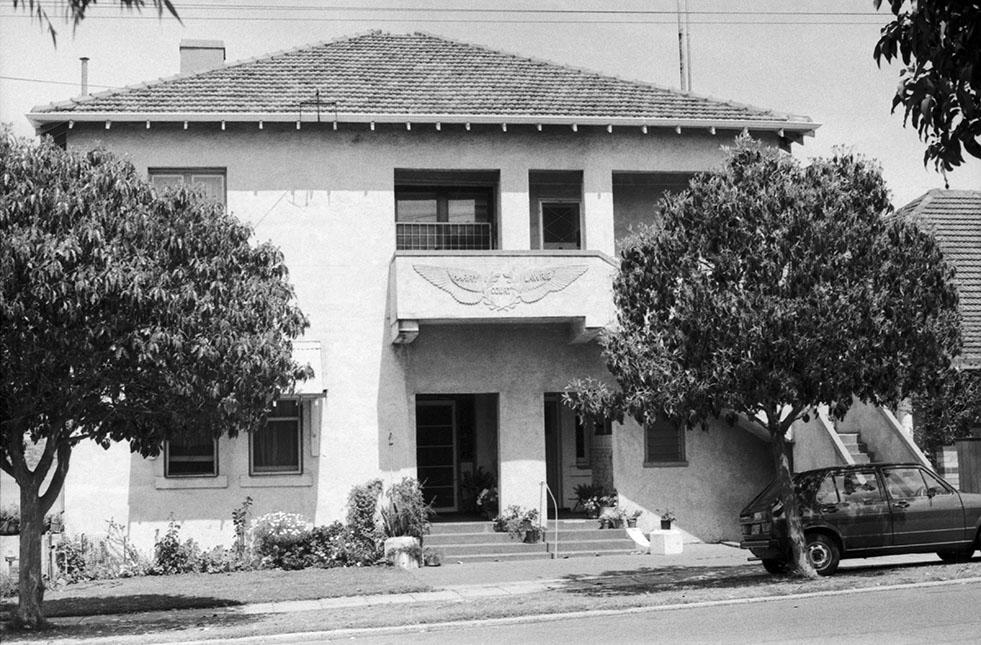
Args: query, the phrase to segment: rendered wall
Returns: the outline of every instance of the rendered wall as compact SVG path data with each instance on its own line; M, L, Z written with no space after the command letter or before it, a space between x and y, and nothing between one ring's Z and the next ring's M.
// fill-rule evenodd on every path
M738 520L739 511L775 477L769 444L742 429L717 422L711 423L707 431L698 429L685 431L687 466L644 466L645 451L643 430L631 419L623 425L614 424L613 439L615 482L623 506L651 511L670 509L677 517L676 526L690 536L706 542L726 540L738 541L741 536ZM647 531L655 527L657 517L645 512L638 524Z
M87 149L100 144L129 157L142 173L150 167L226 167L229 210L255 227L257 241L271 240L283 249L300 304L312 323L305 337L323 342L328 393L315 428L321 439L311 445L309 488L241 489L236 482L243 462L229 461L228 488L189 490L156 490L156 464L125 456L130 471L127 495L111 493L113 517L129 514L134 534L145 544L166 522L172 512L205 541L229 541L230 512L249 493L256 499L255 513L276 509L304 512L320 523L343 517L347 494L353 485L382 474L391 479L414 474L414 392L501 392L499 449L504 503L537 503L537 493L505 482L544 480L541 395L546 391L561 391L569 376L602 371L595 346L569 348L562 332L544 325L503 331L492 326L423 331L415 344L401 348L390 344L387 316L390 262L395 249L394 168L500 170L500 237L504 250L530 248L528 179L530 169L582 169L585 247L612 255L614 243L612 179L613 171L695 171L717 166L727 140L704 133L643 135L633 131L563 133L430 131L340 126L340 131L305 124L302 130L276 124L229 125L223 132L217 124L155 125L113 123L107 131L102 124L78 124L67 134L70 147ZM73 462L72 485L80 492L103 459L87 458ZM90 506L99 499L94 481ZM242 447L225 447L242 456Z

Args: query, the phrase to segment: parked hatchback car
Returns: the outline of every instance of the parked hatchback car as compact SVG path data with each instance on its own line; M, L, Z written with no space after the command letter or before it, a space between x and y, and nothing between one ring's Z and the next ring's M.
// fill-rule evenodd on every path
M910 553L935 552L946 562L968 560L981 545L981 494L959 492L937 475L921 465L884 463L830 467L798 473L794 478L810 562L820 575L830 575L836 570L841 559ZM750 550L770 573L781 573L787 569L789 552L785 517L776 484L772 483L741 512L742 547Z

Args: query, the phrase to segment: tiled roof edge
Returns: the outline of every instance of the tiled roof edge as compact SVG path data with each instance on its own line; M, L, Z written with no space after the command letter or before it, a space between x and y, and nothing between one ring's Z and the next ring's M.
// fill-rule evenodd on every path
M304 50L355 39L374 34L385 33L380 30L375 29L289 48L278 50L257 56L235 60L224 64L219 67L191 73L180 73L151 80L135 83L90 94L84 97L76 97L43 105L34 106L30 113L54 112L56 108L76 106L99 98L103 98L128 91L154 86L186 78L201 76L214 72L274 58Z
M663 86L652 82L626 78L617 74L597 70L590 68L558 62L547 58L540 58L520 54L504 49L497 49L484 45L456 39L423 31L414 31L408 35L420 35L464 46L471 47L487 52L508 56L535 63L541 63L562 68L568 70L609 79L615 79L621 82L643 87L651 88L680 95L709 101L734 107L748 109L764 114L772 115L776 118L782 118L803 123L813 123L810 117L771 110L757 106L712 96L683 91L677 88ZM389 32L380 32L389 35L399 35Z

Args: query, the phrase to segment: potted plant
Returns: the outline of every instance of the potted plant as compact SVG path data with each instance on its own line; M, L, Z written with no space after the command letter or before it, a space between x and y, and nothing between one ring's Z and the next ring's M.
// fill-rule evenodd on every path
M544 531L539 521L538 511L534 509L524 509L516 505L512 505L494 519L494 529L499 532L508 532L513 539L519 539L526 543L536 543L541 541Z
M499 503L498 490L495 485L481 490L476 499L475 504L478 510L486 519L490 520L499 514Z
M668 509L663 510L665 511L656 510L656 511L660 517L660 525L662 530L671 530L672 524L676 519L676 517L672 511Z
M616 509L618 505L618 492L614 489L611 493L601 496L598 500L600 517L602 517L607 510Z
M624 524L628 527L636 527L638 519L643 512L639 509L629 511L625 509L620 509L620 515Z
M599 514L599 524L601 529L607 529L620 528L623 522L623 520L619 510L614 507L607 507Z
M572 510L581 509L586 513L588 518L594 518L598 517L599 511L598 498L603 495L602 487L596 485L583 483L575 486L574 490L577 500L576 506Z
M410 478L403 478L401 482L393 485L386 491L385 499L381 500L379 507L383 531L386 538L384 542L384 556L387 561L401 568L418 568L423 560L422 537L430 531L430 518L434 513L430 505L425 502L417 480Z

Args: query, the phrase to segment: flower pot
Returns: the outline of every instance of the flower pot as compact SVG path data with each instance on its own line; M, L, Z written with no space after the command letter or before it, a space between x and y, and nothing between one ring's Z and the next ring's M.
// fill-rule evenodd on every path
M637 526L637 518L629 518L625 521L627 522L627 527L633 528Z
M661 519L660 522L660 526L662 530L671 530L672 526L673 520L667 520Z
M405 569L412 569L419 568L422 555L422 551L419 539L411 536L394 537L387 538L384 543L384 557L395 566Z
M595 507L587 508L585 512L587 519L597 519L600 513L599 509Z

